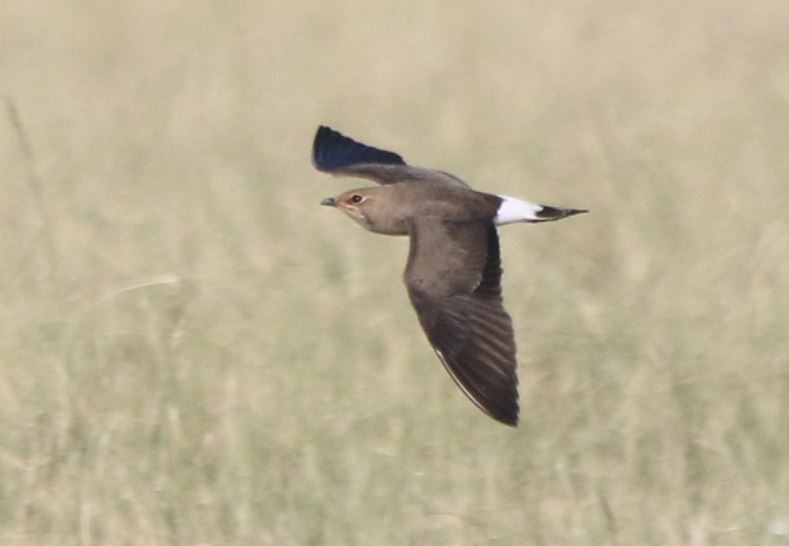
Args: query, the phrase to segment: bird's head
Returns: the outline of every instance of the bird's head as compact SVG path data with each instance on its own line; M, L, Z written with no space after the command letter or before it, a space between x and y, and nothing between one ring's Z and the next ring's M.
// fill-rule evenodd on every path
M327 197L321 201L321 205L334 207L341 210L365 229L377 233L391 235L408 235L408 228L406 220L407 208L400 200L401 195L396 193L395 185L383 186L351 190L334 197Z
M376 198L375 193L380 188L364 188L345 192L335 197L327 197L321 201L321 205L336 207L345 213L361 225L367 229L371 229L371 220L370 213L374 211Z

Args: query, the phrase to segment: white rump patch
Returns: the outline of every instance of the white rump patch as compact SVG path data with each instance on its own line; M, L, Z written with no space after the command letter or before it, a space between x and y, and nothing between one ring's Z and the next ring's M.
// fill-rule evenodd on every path
M538 204L503 195L498 195L502 200L494 220L495 225L502 225L519 222L525 222L541 220L537 215L544 207Z

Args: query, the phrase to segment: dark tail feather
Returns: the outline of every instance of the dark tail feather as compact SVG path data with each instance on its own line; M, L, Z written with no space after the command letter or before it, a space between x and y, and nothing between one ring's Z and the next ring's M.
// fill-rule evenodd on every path
M537 218L536 222L547 221L553 221L558 220L579 214L587 213L590 212L586 209L563 208L543 205L541 210L536 213Z

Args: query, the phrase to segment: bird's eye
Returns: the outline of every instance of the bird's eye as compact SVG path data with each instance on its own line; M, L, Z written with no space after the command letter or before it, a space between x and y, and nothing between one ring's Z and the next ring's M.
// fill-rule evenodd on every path
M362 202L363 198L361 195L357 194L353 194L350 198L350 203L354 204L358 204Z

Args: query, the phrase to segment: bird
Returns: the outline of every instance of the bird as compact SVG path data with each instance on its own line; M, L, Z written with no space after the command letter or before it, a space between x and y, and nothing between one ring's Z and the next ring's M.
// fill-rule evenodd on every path
M516 346L512 319L503 306L501 281L502 267L497 226L521 222L532 223L555 221L589 211L585 209L565 208L534 203L508 196L476 191L458 177L443 171L409 165L399 154L364 144L321 124L315 135L312 148L312 163L318 171L336 176L368 179L379 185L351 190L321 200L321 205L339 209L365 229L378 234L409 237L409 252L403 280L419 322L436 355L459 388L479 409L497 421L513 427L517 427L519 414Z

